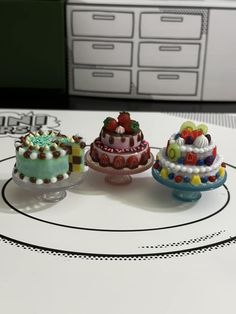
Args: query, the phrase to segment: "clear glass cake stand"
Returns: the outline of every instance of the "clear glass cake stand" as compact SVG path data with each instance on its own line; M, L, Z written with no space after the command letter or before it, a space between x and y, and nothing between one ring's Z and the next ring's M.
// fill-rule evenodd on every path
M182 201L189 202L197 201L202 197L201 192L206 191L212 190L218 188L224 184L227 178L227 174L226 171L224 177L220 178L218 178L216 182L213 182L202 184L198 186L194 186L188 183L176 183L173 181L167 179L163 179L160 175L158 171L158 170L153 167L152 170L152 174L155 180L161 184L173 189L173 193L172 193L174 197Z
M124 185L128 184L132 182L132 178L131 175L137 174L143 172L152 167L154 160L154 158L152 154L151 154L149 159L146 165L141 165L138 167L134 169L125 168L123 169L115 169L111 167L104 167L100 166L98 162L94 162L91 157L90 154L90 149L86 154L85 156L86 164L92 169L99 172L106 174L105 179L106 182L113 185Z
M40 201L43 202L50 202L52 203L60 201L65 198L67 194L66 190L70 188L74 187L81 183L85 175L85 172L79 173L72 172L68 179L61 180L54 183L45 184L45 183L39 185L34 183L29 182L25 182L16 175L13 170L12 177L13 181L20 187L33 193L35 193L36 198Z

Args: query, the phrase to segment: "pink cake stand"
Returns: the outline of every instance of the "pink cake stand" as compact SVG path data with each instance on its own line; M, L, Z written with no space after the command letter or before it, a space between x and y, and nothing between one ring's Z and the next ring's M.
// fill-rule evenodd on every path
M67 194L66 191L68 189L76 186L82 182L84 178L85 174L85 172L79 173L71 173L71 174L68 179L61 180L54 183L45 184L45 183L38 185L34 183L29 182L25 182L18 177L14 172L14 170L13 169L12 177L13 181L20 187L29 191L35 194L35 196L39 201L43 202L47 202L54 203L60 201L65 198Z
M91 157L90 154L90 150L86 152L85 158L86 164L92 169L99 172L106 174L105 179L105 181L109 183L109 184L118 185L125 185L131 183L132 179L131 175L137 174L143 172L152 167L154 160L154 158L152 154L151 154L147 164L138 166L137 168L133 169L126 168L122 169L115 169L111 167L104 167L100 166L98 162L94 162Z

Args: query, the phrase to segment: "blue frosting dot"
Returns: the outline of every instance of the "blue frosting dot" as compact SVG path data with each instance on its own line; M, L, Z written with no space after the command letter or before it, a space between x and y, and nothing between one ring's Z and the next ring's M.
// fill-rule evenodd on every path
M184 164L184 157L181 157L177 160L178 164Z
M217 178L219 178L220 175L218 171L215 176Z
M174 138L175 140L179 138L180 137L180 133L177 133Z
M207 183L208 179L207 177L201 177L201 182L203 183Z
M184 176L183 181L186 183L190 182L190 178L186 176Z
M197 165L201 166L204 165L204 160L203 159L199 159L198 161L197 159Z
M174 173L169 173L168 176L168 178L172 180L174 177Z

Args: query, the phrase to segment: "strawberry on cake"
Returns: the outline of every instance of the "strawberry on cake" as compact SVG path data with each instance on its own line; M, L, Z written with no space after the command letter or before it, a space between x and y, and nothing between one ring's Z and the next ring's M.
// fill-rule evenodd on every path
M150 158L150 150L149 143L145 141L141 130L137 121L131 119L129 112L121 112L117 119L110 117L106 118L99 137L95 139L90 148L90 155L93 161L99 163L100 166L105 167L111 167L115 169L121 169L125 168L134 169L147 164Z

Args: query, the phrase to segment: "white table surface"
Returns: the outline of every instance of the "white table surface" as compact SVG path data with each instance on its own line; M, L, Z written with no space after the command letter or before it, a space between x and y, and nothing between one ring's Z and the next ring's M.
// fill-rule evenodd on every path
M1 135L0 166L2 196L0 202L0 313L9 314L21 313L28 314L90 314L95 313L110 314L147 313L176 314L235 313L234 297L236 285L236 215L235 210L236 196L234 192L236 180L236 169L227 166L228 178L225 186L213 191L203 193L202 198L196 203L182 203L172 198L171 192L154 181L150 170L134 176L131 184L125 187L114 187L105 183L103 174L89 170L85 179L76 189L70 190L64 200L56 204L40 204L32 195L18 187L10 180L14 159L9 157L14 156L14 134ZM179 114L132 112L132 118L138 120L145 136L152 147L164 147L170 135L177 131L182 122L189 118L195 119L197 123L207 121L210 133L217 144L218 150L228 164L236 166L234 147L236 131L234 115L210 114ZM89 145L98 134L103 120L108 116L117 117L118 112L58 111L0 110L0 117L16 117L21 114L38 115L50 115L47 127L56 127L64 133L72 135L79 132ZM158 150L153 148L151 152L155 155Z

